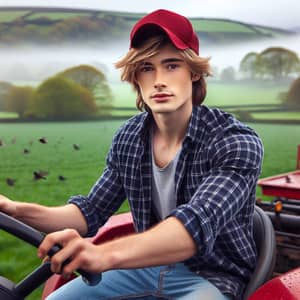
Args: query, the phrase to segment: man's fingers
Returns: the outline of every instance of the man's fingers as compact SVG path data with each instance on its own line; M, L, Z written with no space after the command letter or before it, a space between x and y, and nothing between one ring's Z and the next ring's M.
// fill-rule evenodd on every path
M55 273L60 273L64 272L64 277L69 277L72 272L76 269L76 264L72 263L72 259L76 257L77 253L79 253L83 247L83 240L75 230L71 230L67 229L69 230L64 230L47 235L41 244L38 251L38 257L45 259L50 250L53 246L58 244L62 245L62 249L61 249L50 258L51 264L51 271ZM63 271L64 267L63 266L64 263L66 263L66 270Z
M82 239L78 238L74 238L76 239L71 240L59 251L51 258L51 270L56 273L66 273L70 274L77 268L77 264L74 264L73 260L76 261L76 258L80 253L83 248L83 243ZM65 263L65 268L64 266Z
M38 256L42 259L46 257L51 248L55 245L61 245L63 246L67 244L70 240L76 238L74 237L79 237L79 235L75 230L69 229L65 229L67 230L64 230L48 234L44 239L40 245L38 249Z

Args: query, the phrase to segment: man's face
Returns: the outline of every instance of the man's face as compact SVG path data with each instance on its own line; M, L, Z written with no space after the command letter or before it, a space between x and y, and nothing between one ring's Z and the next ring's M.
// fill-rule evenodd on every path
M192 108L192 81L191 70L178 51L178 50L171 45L167 45L161 49L159 53L152 57L141 62L137 69L136 77L139 88L144 101L149 107L153 113L171 113L187 107Z

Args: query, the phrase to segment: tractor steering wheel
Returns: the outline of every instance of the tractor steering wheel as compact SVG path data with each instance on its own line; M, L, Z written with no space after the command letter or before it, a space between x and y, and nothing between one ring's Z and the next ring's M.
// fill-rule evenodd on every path
M8 279L0 276L0 300L24 300L29 294L53 275L50 266L50 262L45 262L34 270L34 271L20 282L16 284ZM1 212L0 213L0 228L38 248L46 235L29 226ZM82 270L78 270L86 284L91 285L97 285L101 279L101 274L90 273ZM52 247L48 253L50 257L59 251L61 247L57 245Z

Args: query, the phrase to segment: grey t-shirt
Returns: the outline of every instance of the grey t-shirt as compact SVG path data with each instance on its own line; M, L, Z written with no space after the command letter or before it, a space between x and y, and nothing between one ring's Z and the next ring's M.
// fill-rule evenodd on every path
M177 153L172 161L166 166L162 168L158 167L155 163L153 149L153 143L152 146L152 171L153 175L152 180L152 199L154 207L154 211L158 219L162 219L166 218L169 214L176 206L175 183L175 176L176 166L179 158L180 150Z

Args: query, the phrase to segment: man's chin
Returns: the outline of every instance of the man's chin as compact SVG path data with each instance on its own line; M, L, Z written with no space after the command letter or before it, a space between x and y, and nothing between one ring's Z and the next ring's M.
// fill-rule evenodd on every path
M153 112L151 113L160 114L169 114L173 112L174 112L174 110L166 108L156 108L158 109L154 109L150 110Z

